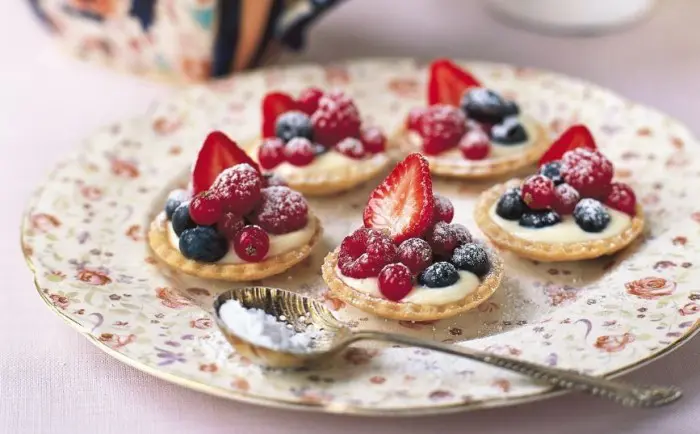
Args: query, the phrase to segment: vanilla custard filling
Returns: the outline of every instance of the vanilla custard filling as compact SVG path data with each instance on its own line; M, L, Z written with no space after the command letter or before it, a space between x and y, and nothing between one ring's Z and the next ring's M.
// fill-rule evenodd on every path
M315 219L310 219L305 227L296 231L284 234L278 235L268 233L270 241L269 251L264 259L280 255L294 250L307 244L315 234L316 228ZM238 264L249 263L238 256L235 251L232 244L230 244L228 253L216 263L223 264ZM179 238L172 228L171 222L167 220L167 230L169 241L171 246L179 250Z
M401 303L412 303L422 305L443 305L460 301L468 295L476 290L480 284L479 277L469 271L459 270L458 272L460 277L458 281L449 286L438 288L431 288L424 286L414 286L410 293L399 302ZM378 287L378 278L374 277L358 279L343 275L339 268L336 266L336 275L348 286L356 290L377 298L384 299Z
M631 218L629 215L606 206L606 210L610 215L610 221L607 227L601 232L587 232L579 227L571 215L562 216L561 222L552 226L540 228L533 228L520 226L517 220L505 220L496 213L496 204L494 204L489 211L489 215L493 221L506 231L512 235L525 240L534 242L557 243L570 243L590 241L603 239L619 235L631 225Z

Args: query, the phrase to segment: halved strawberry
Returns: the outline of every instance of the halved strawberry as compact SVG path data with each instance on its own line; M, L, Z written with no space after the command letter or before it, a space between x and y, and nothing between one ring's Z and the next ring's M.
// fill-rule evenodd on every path
M388 176L371 194L363 215L365 227L387 232L396 243L415 237L419 237L432 225L434 209L434 199L428 162L423 156L417 153L413 153L408 156L394 168Z
M592 150L596 150L597 146L593 137L589 129L585 125L577 124L572 126L562 133L559 138L555 140L539 161L539 166L552 161L560 160L567 151L579 148L587 148Z
M448 104L454 106L459 107L463 93L468 89L474 87L482 87L481 83L474 77L451 61L446 59L439 59L432 62L429 69L428 100L428 105L443 104Z
M298 104L296 100L286 93L280 92L271 92L266 95L262 102L262 138L275 137L275 125L277 117L282 114L289 111L298 109Z
M221 131L214 131L207 136L194 164L192 172L192 183L193 195L208 190L220 173L226 169L235 165L245 163L249 164L259 172L261 172L257 164L232 140Z

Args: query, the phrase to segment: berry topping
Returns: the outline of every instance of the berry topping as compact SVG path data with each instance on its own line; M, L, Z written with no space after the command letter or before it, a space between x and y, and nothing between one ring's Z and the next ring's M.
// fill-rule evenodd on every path
M549 162L560 160L567 151L579 148L585 148L596 151L597 147L590 131L583 125L574 125L566 130L550 147L543 155L539 162L540 166Z
M451 262L459 269L471 272L479 277L482 277L487 274L490 269L490 264L487 252L482 246L474 243L467 243L456 248L452 255Z
M610 215L602 203L594 199L587 198L581 200L576 206L573 213L574 218L578 226L584 231L596 233L603 231L607 227L610 222Z
M448 104L458 108L462 96L468 89L482 86L477 79L451 61L446 59L440 59L432 62L429 69L428 100L428 105L443 104Z
M165 211L167 219L172 219L172 216L176 208L180 206L184 202L190 199L190 194L186 190L178 189L171 192L168 196L165 207Z
M529 138L526 130L517 117L507 117L500 123L493 125L491 129L491 137L494 142L503 145L513 145L523 143Z
M214 225L223 216L223 205L220 197L210 191L205 191L194 197L190 203L189 212L192 219L196 224L203 226Z
M380 293L387 299L393 301L399 301L405 297L413 288L411 272L408 267L403 264L397 263L384 266L380 272L378 278L378 285Z
M459 241L457 233L453 229L450 224L443 222L438 222L425 236L426 240L433 250L434 255L445 258L451 256L455 248L459 245Z
M626 184L618 182L611 183L610 191L605 201L606 205L612 208L623 212L631 216L636 216L636 195L630 186Z
M227 253L229 248L229 244L225 237L216 231L213 227L205 226L200 226L184 230L180 236L179 243L179 249L183 256L189 259L201 262L213 263L218 261L224 257Z
M555 187L555 198L552 207L555 211L561 215L567 215L572 214L577 203L579 202L580 198L578 191L568 184L563 183Z
M458 146L464 157L469 160L482 160L488 157L491 149L491 143L487 134L481 129L481 128L478 128L467 131L466 133L460 140Z
M286 181L280 176L276 174L271 173L267 173L263 175L263 188L277 186L287 186Z
M298 137L290 140L286 145L284 149L284 154L287 161L291 164L299 167L308 165L313 161L315 156L314 145L307 138Z
M269 246L270 242L268 234L263 229L258 226L253 225L249 225L240 230L234 239L233 245L236 253L240 258L247 262L259 262L263 260L269 251Z
M449 149L457 145L464 134L466 129L466 120L464 115L460 110L455 107L447 105L435 105L428 108L422 118L420 125L420 134L423 139L423 149L426 154L431 155L436 155Z
M527 205L522 201L520 189L516 188L512 188L505 192L500 198L496 207L496 214L501 217L507 220L519 220L523 214L528 210Z
M552 226L561 222L561 216L553 210L541 210L539 211L526 211L521 217L519 221L520 226L531 228L542 228Z
M311 87L302 91L299 96L297 101L299 110L311 116L317 109L319 105L320 100L323 95L323 91L317 88Z
M521 186L521 195L526 205L532 209L538 210L550 208L555 201L554 184L550 179L542 175L535 175L526 179Z
M276 121L279 116L286 112L298 109L298 103L288 94L280 92L271 92L266 95L262 102L262 138L276 137Z
M259 167L237 144L221 132L216 131L209 134L199 152L194 165L192 175L192 187L194 195L207 190L212 186L219 175L227 168L240 164L246 163L259 172Z
M484 123L495 124L500 122L505 118L509 116L514 116L519 113L519 109L515 103L507 101L498 93L490 89L480 87L471 89L464 94L461 99L460 105L465 114L471 119Z
M364 158L366 154L365 149L363 144L360 140L353 137L348 137L343 139L335 145L335 149L340 153L350 158L358 160Z
M296 137L303 137L313 141L313 130L309 116L301 111L289 111L277 117L275 128L276 136L286 142Z
M228 212L223 215L217 224L217 230L229 240L233 241L238 233L245 225L245 223L242 217L234 213Z
M258 151L258 158L260 165L264 169L269 170L273 169L285 161L284 151L285 147L285 143L279 138L266 138L263 142Z
M314 156L317 157L326 153L330 150L329 149L320 144L314 142L313 147Z
M260 198L260 191L262 187L262 176L248 164L240 164L223 171L216 179L212 187L212 191L222 199L224 211L234 212L240 215L244 215L251 211Z
M383 233L379 232L371 233L367 241L366 253L372 258L374 258L383 263L387 264L395 261L397 253L397 249L392 240Z
M561 172L562 161L556 160L544 164L540 167L538 173L552 180L552 182L556 185L562 184L564 181Z
M461 224L453 223L449 225L451 230L455 235L459 245L472 242L472 236L466 227Z
M349 277L358 278L375 277L385 265L395 262L396 258L396 247L386 235L380 232L368 230L364 232L356 231L352 236L354 240L347 243L345 248L341 248L338 263L341 273ZM366 252L360 252L359 247L364 239Z
M451 201L446 197L436 193L434 196L434 222L444 222L449 223L453 220L454 216L454 207Z
M421 272L432 263L433 252L428 242L420 238L410 238L399 245L397 252L397 256L399 261L410 269L412 273L417 274Z
M562 161L562 174L566 182L576 189L582 197L605 198L610 190L610 185L613 175L613 166L611 162L598 151L594 151L584 148L578 148L564 154Z
M260 200L250 217L251 221L264 229L271 234L283 234L292 232L301 229L306 226L308 219L308 205L302 194L286 187L269 187L261 190L261 195Z
M318 109L314 112L311 118L314 130L316 140L327 147L331 147L346 137L358 137L359 135L361 122L357 108L351 98L338 90L324 95L320 99Z
M388 176L371 194L363 215L363 220L366 227L388 232L395 242L399 243L409 238L420 237L433 222L433 215L434 203L430 173L427 160L417 152L408 156L394 168Z
M365 228L359 228L350 235L345 237L340 247L340 253L348 254L354 258L358 257L366 251L368 240L370 236L378 236L380 233L371 229Z
M417 107L410 110L406 120L406 127L409 131L420 132L420 126L422 119L423 115L427 112L428 109L423 107Z
M189 202L184 202L179 206L177 207L172 216L171 221L172 228L176 235L180 236L184 230L193 228L197 226L195 222L191 218L189 210Z
M458 281L460 277L458 271L455 266L448 262L438 262L431 265L420 274L419 279L419 283L430 288L437 288L446 287L452 285Z
M386 142L387 140L381 129L374 127L368 127L362 129L361 134L361 140L363 144L366 151L372 154L376 154L384 152L386 147Z

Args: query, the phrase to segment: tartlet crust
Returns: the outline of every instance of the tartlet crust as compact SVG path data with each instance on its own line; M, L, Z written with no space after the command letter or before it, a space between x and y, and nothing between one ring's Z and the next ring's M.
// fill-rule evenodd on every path
M428 161L432 173L440 176L465 179L479 179L500 176L517 170L537 162L550 146L551 142L545 128L541 123L527 117L527 131L534 137L533 143L524 150L509 156L473 161L468 160L461 157L457 158L453 157L424 155ZM390 142L393 149L398 150L402 153L420 152L420 148L409 140L409 132L404 126L395 133Z
M253 263L231 264L203 263L185 258L176 247L172 246L168 237L167 226L169 222L161 212L152 222L148 235L149 245L158 258L169 266L183 273L206 279L240 282L258 280L282 273L302 261L310 255L314 247L322 237L323 229L318 218L313 215L309 215L309 224L315 225L315 231L308 243L293 250L279 255L267 258L263 262Z
M487 249L491 266L489 273L480 279L480 285L475 290L459 301L441 305L424 305L412 303L403 303L375 297L355 289L341 280L336 271L338 260L339 248L327 254L322 267L322 275L333 297L337 298L363 311L388 319L414 321L431 321L451 317L474 308L489 298L497 289L501 282L504 271L502 259L490 249Z
M474 211L475 221L484 234L498 247L511 251L525 258L548 262L574 261L579 260L591 259L614 253L626 247L640 235L643 230L645 222L642 206L637 205L637 213L631 220L630 226L619 234L604 239L566 243L551 243L530 241L514 236L495 222L490 215L490 210L506 190L520 185L521 180L514 179L505 183L496 185L485 191L480 196Z

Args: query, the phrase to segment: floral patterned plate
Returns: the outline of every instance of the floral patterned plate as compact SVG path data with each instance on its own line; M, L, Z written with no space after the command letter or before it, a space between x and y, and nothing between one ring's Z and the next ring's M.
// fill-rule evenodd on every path
M545 398L560 393L517 374L412 348L359 347L346 352L334 365L301 372L265 371L232 351L212 322L210 307L215 294L233 285L208 282L174 273L156 263L143 237L150 219L160 210L168 190L186 183L188 168L206 133L218 127L242 142L258 134L260 97L270 88L298 91L309 84L346 87L373 121L392 129L400 124L408 108L421 104L426 66L407 59L357 61L328 67L312 66L267 70L196 88L154 106L146 115L106 127L89 137L79 150L55 169L46 184L34 196L24 218L22 244L41 296L52 309L100 348L125 363L169 381L218 396L270 406L351 414L411 415L493 407ZM434 323L395 322L375 319L327 296L319 271L323 256L361 221L361 210L372 184L340 197L312 200L312 205L325 224L326 236L313 257L286 274L254 283L282 287L325 299L338 316L356 327L399 331L598 375L618 375L663 356L697 333L700 315L700 209L690 198L700 175L700 146L683 125L653 110L634 104L596 86L550 73L495 64L469 63L469 67L486 83L521 101L525 109L548 126L552 136L576 121L590 125L605 152L616 162L617 176L633 184L648 216L648 230L641 240L617 256L586 262L551 265L524 260L503 252L507 270L503 285L495 295L473 312ZM455 200L458 219L475 228L471 216L475 198L489 183L436 181L436 189Z

